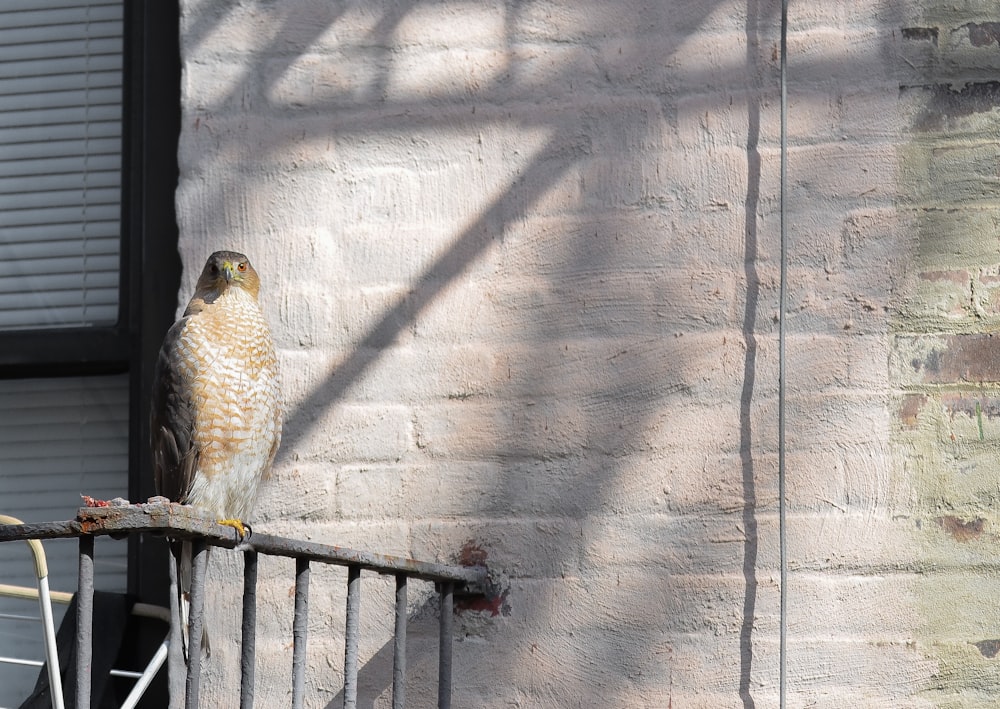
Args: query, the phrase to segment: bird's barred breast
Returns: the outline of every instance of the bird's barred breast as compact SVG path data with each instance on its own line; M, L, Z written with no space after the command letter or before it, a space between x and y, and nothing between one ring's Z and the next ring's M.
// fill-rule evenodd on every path
M229 302L220 302L191 318L178 343L182 373L189 385L195 420L194 443L199 452L198 470L189 497L189 503L221 517L246 519L252 510L258 485L269 463L270 453L278 435L280 398L278 386L276 357L266 324L255 302L231 297Z

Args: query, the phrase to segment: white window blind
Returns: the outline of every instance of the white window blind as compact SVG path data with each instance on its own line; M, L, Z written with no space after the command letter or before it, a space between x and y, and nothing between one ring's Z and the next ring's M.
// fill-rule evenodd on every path
M120 234L120 181L122 66L122 2L47 0L3 0L0 4L0 330L114 324L118 314Z
M127 496L128 444L128 374L110 376L13 380L0 380L0 511L30 522L72 519L81 503L81 493L102 499ZM124 592L126 588L127 543L103 538L97 540L95 555L95 587L102 590ZM44 657L40 624L0 618L0 655L37 659ZM44 541L52 589L73 592L77 585L77 539ZM25 543L0 543L0 582L21 585L34 585L32 558ZM0 706L17 706L31 691L39 670L0 664ZM37 603L0 598L0 613L37 615ZM55 606L57 625L66 607Z

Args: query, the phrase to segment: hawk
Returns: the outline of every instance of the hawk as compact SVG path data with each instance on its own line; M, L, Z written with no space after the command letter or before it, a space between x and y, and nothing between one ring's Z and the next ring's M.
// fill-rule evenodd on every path
M175 502L191 505L246 533L241 522L252 513L259 485L268 475L280 442L282 417L276 353L271 335L258 303L260 279L245 254L221 250L209 256L183 316L167 331L154 371L151 412L151 439L154 477L157 493ZM190 591L190 543L184 543L185 549L177 549L180 593Z

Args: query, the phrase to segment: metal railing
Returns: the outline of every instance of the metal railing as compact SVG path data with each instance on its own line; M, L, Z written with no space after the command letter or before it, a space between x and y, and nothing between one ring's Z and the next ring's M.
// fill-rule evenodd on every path
M71 605L74 594L57 590L50 590L46 552L38 539L28 539L27 543L32 556L36 584L34 587L0 583L0 597L11 599L33 600L38 603L39 616L29 616L0 614L3 619L24 620L39 622L42 630L45 660L10 656L0 657L0 663L46 669L52 709L63 709L65 705L62 690L60 665L57 651L55 627L52 604ZM167 659L169 632L141 671L110 668L108 676L132 679L135 683L121 705L121 709L134 709L143 697L150 684ZM130 616L155 619L164 622L169 628L171 621L169 609L139 602L131 604ZM22 520L0 513L0 525L23 525Z
M100 535L124 536L140 533L153 533L192 542L192 576L190 597L189 648L200 648L203 630L204 588L208 545L237 549L244 553L244 578L241 662L241 709L252 708L254 688L257 564L259 554L289 557L296 560L293 627L292 707L298 709L304 704L310 566L313 562L343 566L348 568L346 615L343 708L357 708L362 570L396 577L392 687L393 709L404 709L405 691L408 581L414 579L435 583L440 597L438 708L451 709L452 621L455 593L485 596L488 581L485 567L450 566L257 533L242 541L233 528L201 516L195 509L154 498L148 503L79 508L76 520L35 524L0 525L0 542L79 537L79 585L78 590L76 702L78 709L91 708L90 668L92 659L94 568L94 538ZM201 653L190 652L186 668L185 708L199 707ZM177 603L175 589L171 589L171 604Z

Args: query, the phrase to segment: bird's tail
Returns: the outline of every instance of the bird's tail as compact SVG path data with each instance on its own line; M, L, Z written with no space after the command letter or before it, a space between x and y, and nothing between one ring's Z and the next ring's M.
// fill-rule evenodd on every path
M180 616L181 639L184 656L186 663L189 655L189 632L190 598L192 575L192 546L190 541L178 541L171 544L171 548L174 558L171 563L177 563L177 574L178 608ZM203 616L201 650L205 657L210 657L211 653L207 623ZM206 570L211 547L207 547L205 551L206 557Z

